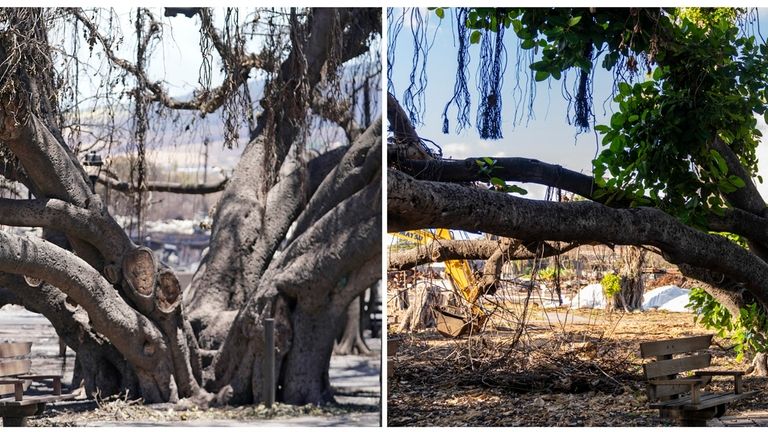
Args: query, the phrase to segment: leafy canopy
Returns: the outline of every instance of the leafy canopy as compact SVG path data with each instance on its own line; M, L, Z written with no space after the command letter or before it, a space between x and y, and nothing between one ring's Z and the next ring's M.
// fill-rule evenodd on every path
M755 150L761 136L754 113L768 117L768 48L740 29L739 20L746 11L732 8L535 8L471 8L464 24L470 30L469 39L472 44L479 44L483 32L512 28L519 39L521 48L541 54L529 65L536 80L561 79L563 71L574 68L587 75L596 65L614 73L617 110L606 125L594 126L601 135L603 149L593 162L594 174L601 189L595 197L607 196L609 201L629 199L636 205L650 205L661 208L693 226L703 227L708 213L721 214L728 206L724 196L745 186L745 180L731 172L723 155L711 147L714 139L720 139L735 153L748 176L756 176L757 164ZM434 8L434 13L442 19L446 13L443 8Z

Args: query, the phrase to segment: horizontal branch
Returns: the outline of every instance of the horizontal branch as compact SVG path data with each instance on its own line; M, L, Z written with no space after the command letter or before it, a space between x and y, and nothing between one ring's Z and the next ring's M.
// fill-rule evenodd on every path
M419 246L405 251L389 254L388 271L398 271L407 270L420 265L435 262L443 262L449 260L488 260L498 251L503 249L502 244L496 240L435 240L427 244ZM582 243L572 243L559 247L554 246L545 242L523 242L522 240L512 239L512 243L504 257L504 261L531 259L559 255L580 246ZM542 251L537 250L539 244L543 246Z
M0 225L23 227L38 227L62 232L71 237L85 241L92 245L109 261L118 262L121 258L124 251L119 246L126 244L127 236L120 226L110 217L102 215L99 210L98 197L94 195L90 202L93 209L82 208L58 199L17 200L13 199L0 199Z
M506 181L529 182L561 189L568 191L597 202L602 202L593 195L596 189L593 177L567 169L559 165L546 163L535 159L516 157L494 159L492 175ZM484 158L467 158L462 160L399 160L395 161L397 168L419 180L423 180L447 182L471 182L478 181L489 182L489 175L480 172L480 164L485 165ZM612 203L612 207L627 207L629 202L618 202Z
M721 236L707 234L687 226L660 210L652 208L615 209L589 201L563 203L529 200L502 193L465 187L455 184L420 181L395 170L388 170L388 232L438 227L486 232L506 237L576 242L587 241L629 245L650 245L658 247L669 261L678 264L689 264L723 273L744 284L763 305L768 305L768 264L746 250Z
M593 196L596 189L593 177L556 165L529 158L513 157L509 158L495 158L493 176L508 181L528 182L561 189L602 204L617 208L630 208L630 201L626 199L612 201L606 204L609 194L598 197ZM397 169L410 175L419 180L447 182L472 182L476 181L489 182L489 176L480 172L478 162L484 158L468 158L461 160L397 160L395 164ZM768 245L768 219L740 209L726 209L722 216L710 214L707 220L707 228L712 231L724 231L744 236L763 245Z
M224 178L217 183L201 184L187 184L172 182L152 181L146 182L141 186L141 191L164 192L182 194L203 195L223 191L229 181L229 178ZM135 193L139 191L138 187L131 183L112 178L103 174L97 178L98 183L108 187L113 190L125 193Z
M134 364L142 368L152 370L160 354L165 348L161 343L163 337L149 320L126 304L112 285L87 263L76 255L41 239L31 237L14 235L0 231L0 272L30 276L44 281L58 288L69 296L86 311L95 329L109 338L120 352Z

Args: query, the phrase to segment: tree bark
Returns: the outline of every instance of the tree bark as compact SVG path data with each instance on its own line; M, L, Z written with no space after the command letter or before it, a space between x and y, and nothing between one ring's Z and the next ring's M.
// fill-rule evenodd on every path
M641 310L644 291L644 283L642 277L642 270L645 260L646 251L638 247L631 247L623 250L621 260L622 264L619 272L620 282L620 292L615 295L613 301L613 307L617 309L621 308L627 311Z
M491 191L483 191L452 184L418 181L398 171L388 170L388 231L401 231L436 226L473 231L481 231L503 236L532 239L568 241L595 241L618 244L655 246L664 252L666 259L673 263L694 265L722 273L742 283L764 307L768 304L768 264L737 245L720 236L707 234L684 225L660 210L651 208L614 209L592 202L578 202L558 203L533 201Z

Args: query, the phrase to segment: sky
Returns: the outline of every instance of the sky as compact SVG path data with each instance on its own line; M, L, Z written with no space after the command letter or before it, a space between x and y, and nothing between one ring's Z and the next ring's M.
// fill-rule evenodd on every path
M471 115L472 127L459 133L455 133L456 111L452 106L448 115L451 125L449 134L442 134L442 114L445 104L452 95L457 65L455 34L455 24L449 8L442 23L434 14L422 7L422 14L428 17L429 38L434 41L427 63L426 111L423 125L416 125L418 135L433 141L442 148L443 157L458 159L483 156L500 157L523 157L537 159L590 175L592 171L591 161L602 148L594 131L578 134L576 128L566 122L568 111L567 102L561 93L562 82L551 79L537 83L533 112L534 118L515 125L512 119L515 104L511 96L514 87L517 41L513 31L506 32L505 42L508 62L502 90L503 108L503 140L482 140L474 127L478 94L475 81L477 70L478 45L470 47L471 58L469 86L473 104ZM399 34L393 68L393 81L396 98L402 102L404 92L408 86L413 54L413 41L411 31L412 20L406 17L405 24ZM614 81L610 73L598 66L594 79L593 110L598 124L607 123L613 113L612 88ZM764 141L759 147L760 173L768 180L768 130L760 118L759 123L764 131ZM529 198L543 198L546 187L524 183ZM760 29L768 29L768 10L760 12ZM757 184L764 197L768 197L768 184ZM570 73L568 88L572 89L576 73ZM524 80L520 86L527 87Z

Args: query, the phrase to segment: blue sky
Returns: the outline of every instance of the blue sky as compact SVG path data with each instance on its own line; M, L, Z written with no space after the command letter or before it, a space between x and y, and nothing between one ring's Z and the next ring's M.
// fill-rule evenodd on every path
M442 112L453 91L457 64L455 34L455 22L449 9L442 21L423 7L422 14L428 17L429 38L434 41L427 63L426 111L423 125L417 125L417 132L424 138L434 141L442 148L444 157L458 159L481 156L502 157L528 157L560 165L575 171L591 174L591 161L599 150L599 139L593 131L577 134L577 128L567 123L568 108L567 102L561 93L562 82L551 79L537 83L532 119L513 124L514 103L511 92L514 86L518 42L511 29L506 33L507 69L502 90L503 106L503 140L481 140L475 127L477 96L476 81L479 46L473 45L470 49L470 77L468 84L472 96L471 127L457 134L455 130L456 110L452 106L448 115L451 125L449 134L442 134ZM398 38L392 76L396 98L402 102L403 93L408 86L413 53L410 19L406 19ZM598 124L607 123L613 112L611 94L614 81L612 74L598 66L594 78L593 109ZM768 180L768 142L764 141L757 152L761 160L760 173ZM545 188L537 185L525 184L531 198L543 198ZM763 10L760 14L760 29L768 29L767 13ZM567 88L571 90L577 74L572 72L568 77ZM757 185L764 197L768 197L768 184ZM527 102L523 101L521 109L527 109ZM399 9L394 11L395 17L402 13ZM768 127L763 133L768 138ZM520 86L526 87L524 79ZM527 70L525 64L520 70Z

